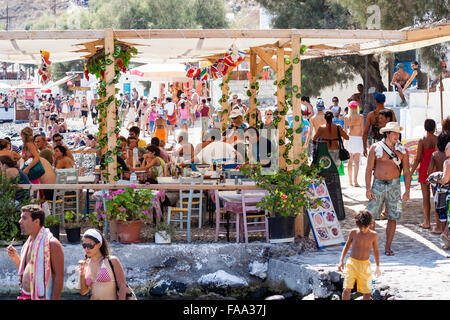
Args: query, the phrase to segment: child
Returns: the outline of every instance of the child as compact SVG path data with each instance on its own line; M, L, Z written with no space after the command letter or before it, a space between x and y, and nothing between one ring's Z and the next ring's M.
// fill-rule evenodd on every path
M358 228L351 230L348 240L342 252L339 263L338 270L344 272L344 259L352 244L352 250L350 256L345 266L345 276L342 296L342 300L349 300L351 291L354 286L355 280L357 283L357 290L363 294L363 300L369 300L371 296L371 284L372 278L369 259L371 249L373 249L376 266L375 276L378 277L381 275L379 265L378 234L374 231L370 230L370 225L373 223L372 216L366 209L358 213L355 217L355 221Z

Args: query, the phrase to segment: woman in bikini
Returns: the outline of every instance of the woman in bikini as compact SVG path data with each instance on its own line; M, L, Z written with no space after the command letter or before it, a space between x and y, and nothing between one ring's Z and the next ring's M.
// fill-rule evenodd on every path
M53 154L53 162L56 170L57 169L69 169L75 167L75 163L67 154L67 148L63 146L55 146Z
M325 116L326 124L320 126L318 130L313 139L313 140L318 142L319 138L327 142L328 151L331 157L335 164L336 168L339 168L341 161L339 158L339 146L338 129L342 138L349 141L349 137L345 131L341 127L334 124L332 122L334 116L331 111L326 111Z
M419 178L419 182L421 186L423 207L424 210L425 222L418 225L425 229L431 229L430 220L430 210L431 206L430 201L430 185L431 184L427 183L428 174L427 174L431 159L432 155L436 150L437 142L437 136L433 133L435 133L436 125L435 121L431 119L426 119L424 123L424 127L426 131L426 136L420 139L418 143L418 147L416 156L415 160L411 169L411 174L414 174L418 167Z
M126 280L124 270L118 258L114 256L109 255L108 245L102 234L95 229L89 229L83 234L82 245L85 250L85 260L79 261L79 265L78 269L80 276L80 287L79 291L81 295L86 295L91 289L91 300L126 300Z
M89 108L87 100L85 96L82 98L81 105L81 114L83 122L84 128L86 128L86 125L88 117Z
M33 130L29 127L25 127L21 132L21 137L23 142L23 146L22 155L25 161L25 165L21 170L29 177L32 184L39 184L40 182L39 177L32 179L29 175L30 171L34 166L39 165L40 159L38 148L36 146L33 141ZM45 175L45 169L44 172Z
M157 178L160 176L164 176L165 164L164 160L160 156L160 148L154 145L149 145L147 148L148 153L144 155L144 158L142 166L138 167L131 168L131 171L141 171L145 170L147 174L146 181L152 184L157 184Z
M161 140L166 141L167 139L167 126L168 128L167 122L164 117L162 110L158 110L158 113L157 118L155 121L154 129L152 137L157 137L161 142Z
M349 113L344 119L344 128L346 132L349 136L349 140L345 142L345 146L350 154L348 165L348 172L349 182L351 186L359 187L357 180L358 176L360 156L363 152L363 141L362 137L364 128L364 120L363 116L359 114L358 108L359 104L355 101L351 101L349 104ZM352 181L352 172L354 174L354 178ZM355 171L353 171L353 163Z

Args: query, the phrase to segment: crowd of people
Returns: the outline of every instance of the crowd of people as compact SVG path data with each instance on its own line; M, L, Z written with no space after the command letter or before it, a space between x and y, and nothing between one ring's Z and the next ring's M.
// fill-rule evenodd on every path
M312 160L316 157L319 144L331 160L331 164L337 171L343 161L348 161L347 171L350 186L359 187L359 166L362 155L368 159L364 177L368 202L367 210L357 216L358 229L352 233L339 265L344 270L343 260L353 240L358 239L377 250L374 219L387 219L385 255L394 255L391 245L393 241L397 223L402 215L402 203L409 200L412 175L418 171L423 198L424 221L420 226L440 235L446 249L450 249L448 234L450 192L450 117L442 122L442 132L436 135L437 126L434 120L426 119L424 123L425 135L419 142L415 160L410 164L408 152L401 142L402 127L398 123L394 112L384 106L387 97L381 93L374 93L375 108L368 113L365 120L363 115L364 87L358 84L358 92L349 97L346 105L341 105L338 97L333 97L327 107L323 99L317 98L313 107L309 97L301 97L302 116L307 125L306 141ZM256 112L256 126L249 126L249 107L234 93L228 104L229 111L226 123L220 106L214 105L206 90L186 89L171 85L167 93L151 99L139 95L135 88L128 94L119 94L118 115L123 127L127 129L129 136L119 135L120 152L117 156L118 166L121 170L121 179L129 179L133 171L140 172L140 182L158 183L158 177L172 175L174 166L187 167L200 163L212 164L218 160L235 164L258 163L267 168L277 165L277 129L273 121L277 105ZM69 130L65 119L81 119L83 124L82 134L76 135L74 144L97 148L96 136L86 130L87 124L98 124L97 96L88 101L86 97L43 96L36 107L31 107L29 126L21 130L22 148L12 144L9 138L0 139L0 165L9 177L18 178L21 184L35 183L48 184L55 183L57 169L76 168L72 151L63 141ZM124 298L121 263L113 258L108 262L104 237L93 229L83 239L83 246L86 250L86 260L80 265L81 287L80 292L85 295L90 287L95 298ZM30 226L35 237L42 234L42 225L36 222L36 208L23 208L21 224ZM110 280L112 267L119 270L118 280L122 283L117 290L110 284L92 281L91 275L101 270ZM27 272L21 262L24 258L9 247L8 254L22 272ZM435 205L435 227L431 228L431 193L443 203ZM194 145L191 134L194 127L201 127L201 141ZM368 257L368 252L352 253L351 265L360 266L353 260ZM42 190L42 197L49 200L53 197L53 190ZM33 297L28 285L24 286L23 298ZM105 158L98 152L97 157L101 167L105 167ZM342 158L342 148L348 150L349 158ZM16 196L17 201L27 194L19 192ZM351 285L349 281L345 287L345 297ZM403 179L405 187L402 195L400 184ZM104 286L107 290L96 290L96 286ZM441 174L434 180L429 179L436 173ZM444 200L436 195L445 192ZM52 250L59 250L56 242Z

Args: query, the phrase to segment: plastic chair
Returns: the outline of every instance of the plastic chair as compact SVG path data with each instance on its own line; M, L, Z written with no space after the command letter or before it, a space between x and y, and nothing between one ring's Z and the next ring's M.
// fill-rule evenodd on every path
M241 194L242 196L242 205L243 223L244 231L245 243L248 243L248 233L253 232L265 232L266 242L269 242L268 221L267 217L268 213L266 209L264 214L260 214L260 210L256 207L256 203L257 203L266 196L267 196L268 192L264 190L242 190ZM249 219L253 220L250 223ZM264 219L261 221L260 219Z
M203 192L200 190L189 189L191 190L179 190L179 207L168 207L168 212L167 221L170 225L170 222L179 222L180 229L179 233L185 231L182 231L184 222L187 226L187 240L189 244L191 241L191 218L198 218L198 225L201 229L202 221L202 212ZM203 177L199 178L180 178L180 182L189 184L193 185L198 184L203 184ZM172 219L172 213L178 214L178 218ZM197 210L198 213L195 215L191 214L193 210ZM192 207L194 206L199 206L196 208Z

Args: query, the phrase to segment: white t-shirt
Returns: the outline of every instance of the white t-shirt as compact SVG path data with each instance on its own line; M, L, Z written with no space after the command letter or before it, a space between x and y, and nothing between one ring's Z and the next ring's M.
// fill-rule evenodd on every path
M200 163L211 164L213 159L223 159L221 158L231 159L228 161L234 162L235 154L233 146L231 144L218 141L219 142L213 142L208 145L204 148L198 153L197 157Z
M168 116L170 116L174 113L175 107L175 106L173 102L169 102L164 105L164 109L166 110Z

